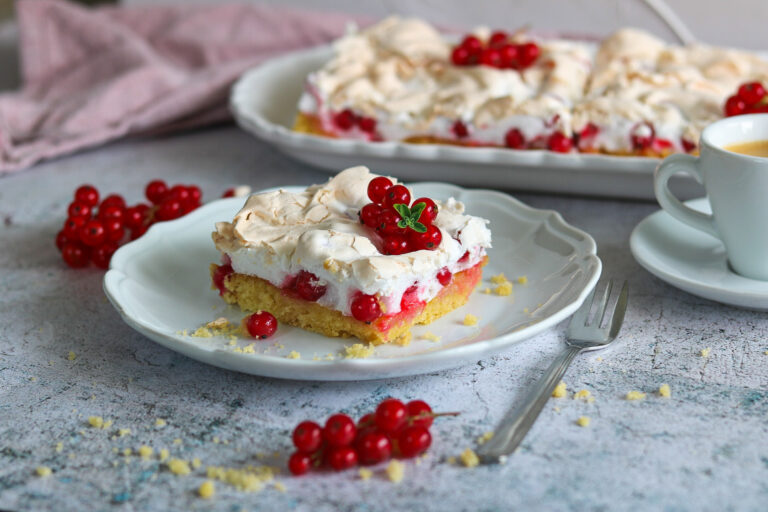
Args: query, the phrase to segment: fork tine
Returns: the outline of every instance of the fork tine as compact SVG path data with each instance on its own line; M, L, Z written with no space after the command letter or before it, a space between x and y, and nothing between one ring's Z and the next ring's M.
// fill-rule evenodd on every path
M595 287L593 289L576 312L571 318L569 325L569 329L585 326L594 299L595 291Z
M608 301L610 297L613 286L613 280L609 280L604 291L600 300L599 305L596 311L595 316L593 321L593 325L598 328L603 325L603 322L606 318L606 312Z
M621 291L614 310L609 333L609 339L614 339L618 334L621 328L628 302L628 282L624 281Z

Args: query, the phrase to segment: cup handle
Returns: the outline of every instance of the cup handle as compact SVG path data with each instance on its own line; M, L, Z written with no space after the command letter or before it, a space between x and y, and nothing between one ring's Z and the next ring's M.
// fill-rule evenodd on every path
M654 187L657 200L663 209L673 217L682 222L692 227L705 232L719 239L721 238L716 229L712 215L703 213L692 209L686 206L669 190L668 181L673 175L679 172L687 172L691 174L701 183L703 182L701 172L697 164L699 159L695 156L684 154L676 154L665 158L655 171L654 180Z

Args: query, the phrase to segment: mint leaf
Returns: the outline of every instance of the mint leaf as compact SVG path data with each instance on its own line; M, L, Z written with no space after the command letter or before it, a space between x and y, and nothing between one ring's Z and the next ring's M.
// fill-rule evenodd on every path
M409 208L406 204L398 203L399 204L394 204L393 207L397 212L404 220L410 218L411 214L411 212Z
M412 215L415 219L417 222L426 207L426 203L422 202L420 202L416 204L410 209Z
M424 233L427 231L427 227L423 223L416 221L418 222L414 222L412 226L410 226L413 230L419 233Z

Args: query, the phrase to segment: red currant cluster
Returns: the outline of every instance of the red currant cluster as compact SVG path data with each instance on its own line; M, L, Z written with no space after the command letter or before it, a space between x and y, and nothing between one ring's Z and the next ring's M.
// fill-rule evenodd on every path
M120 244L125 240L127 231L130 231L130 240L134 240L144 234L150 225L157 221L170 220L179 217L200 206L201 190L196 186L176 185L169 189L163 181L156 180L149 183L146 188L146 196L152 202L153 206L141 203L129 208L121 195L111 194L99 202L99 191L91 185L82 185L76 190L73 201L68 208L68 217L61 231L57 234L56 243L66 264L74 268L86 267L90 261L100 268L107 268L112 256Z
M420 250L436 250L442 241L442 234L439 228L432 224L438 213L438 208L434 201L428 198L417 198L411 206L410 192L404 185L394 185L387 177L378 177L371 180L368 186L367 193L372 202L364 206L359 213L361 223L376 230L383 238L383 254L397 255Z
M374 134L376 130L377 122L374 118L358 115L352 110L347 108L336 113L333 118L334 125L340 130L347 131L357 126L360 130L369 134Z
M483 43L480 39L473 35L466 36L459 45L453 49L451 57L452 63L457 66L464 66L483 65L503 69L523 70L533 65L540 55L540 48L533 42L518 44L512 43L508 34L503 31L494 31L487 42Z
M724 107L725 115L728 117L745 114L760 113L768 113L768 98L765 87L759 82L750 82L741 85L738 89L737 94L730 96L727 100Z
M425 452L431 444L432 439L429 429L435 417L445 415L456 415L457 413L434 414L427 403L421 400L410 401L406 404L397 399L389 398L381 402L374 413L365 414L356 424L347 414L333 414L322 427L311 421L304 421L294 429L292 439L297 451L292 454L288 462L289 471L295 475L306 474L312 467L328 466L338 472L358 465L373 465L387 460L391 457L410 458Z

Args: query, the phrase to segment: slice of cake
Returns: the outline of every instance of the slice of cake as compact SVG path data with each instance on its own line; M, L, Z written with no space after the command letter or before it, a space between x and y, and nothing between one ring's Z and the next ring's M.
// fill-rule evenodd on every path
M271 312L280 322L330 336L354 336L371 343L404 342L410 339L410 327L416 324L427 324L464 304L480 280L492 239L486 220L465 214L463 204L452 198L443 202L426 198L411 199L410 190L393 179L377 176L363 166L344 170L324 184L312 186L300 192L281 190L251 195L231 222L218 222L212 237L222 256L223 264L210 266L213 283L225 301L250 311L263 310Z

